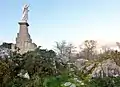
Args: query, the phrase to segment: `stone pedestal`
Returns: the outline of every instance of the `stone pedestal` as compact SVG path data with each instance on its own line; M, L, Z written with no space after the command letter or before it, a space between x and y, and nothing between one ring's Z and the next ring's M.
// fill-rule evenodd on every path
M37 48L36 44L32 43L32 40L28 32L28 28L29 24L26 22L19 22L20 27L19 32L17 35L16 42L16 47L18 47L20 49L19 52L20 53L22 54L28 51L32 51L36 49Z

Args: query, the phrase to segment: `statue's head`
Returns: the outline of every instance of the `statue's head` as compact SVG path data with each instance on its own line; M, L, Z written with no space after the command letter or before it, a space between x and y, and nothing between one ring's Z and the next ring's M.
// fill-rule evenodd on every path
M28 8L29 6L30 5L26 4L25 3L24 8Z

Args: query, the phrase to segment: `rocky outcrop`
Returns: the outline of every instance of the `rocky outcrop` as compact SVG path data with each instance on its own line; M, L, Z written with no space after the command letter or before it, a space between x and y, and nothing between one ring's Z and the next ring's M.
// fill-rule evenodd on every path
M92 77L109 77L107 76L111 77L109 76L114 77L120 76L120 66L116 64L117 63L113 60L115 59L108 59L101 62L95 62L89 63L90 61L84 59L80 59L75 62L75 67L76 65L78 69L83 71L83 72L87 74L91 74Z
M120 76L120 65L119 67L113 59L108 59L104 61L103 62L98 64L96 68L93 70L92 75L94 77L99 77L110 76L117 77L115 76Z

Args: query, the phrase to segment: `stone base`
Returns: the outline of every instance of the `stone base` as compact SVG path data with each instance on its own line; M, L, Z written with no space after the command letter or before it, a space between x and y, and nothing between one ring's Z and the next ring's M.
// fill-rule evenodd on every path
M16 43L16 47L19 48L19 52L17 53L23 54L29 51L34 51L37 47L37 45L33 43L32 44L32 40L28 32L28 28L29 24L25 21L21 21L19 22L18 22L20 26L20 29L18 35L17 33Z

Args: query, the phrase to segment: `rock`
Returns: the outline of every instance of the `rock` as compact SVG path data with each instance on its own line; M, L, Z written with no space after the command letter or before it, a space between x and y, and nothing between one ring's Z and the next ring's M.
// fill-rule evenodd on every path
M27 71L23 70L20 70L22 71L18 74L16 75L23 78L30 79L30 77Z
M92 69L95 65L95 63L91 64L90 66L86 67L87 72L88 71Z
M78 59L76 60L74 65L80 70L80 69L84 68L85 64L88 60L84 59Z
M11 50L7 48L1 47L0 48L0 58L5 58L10 56L10 54Z
M98 77L111 76L115 77L120 76L120 65L119 67L113 59L108 59L104 61L103 62L98 64L96 68L94 69L92 73L92 77Z

